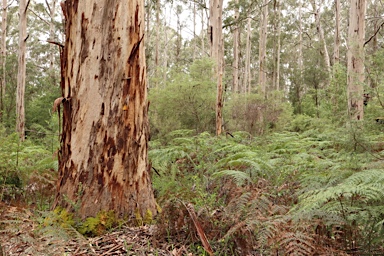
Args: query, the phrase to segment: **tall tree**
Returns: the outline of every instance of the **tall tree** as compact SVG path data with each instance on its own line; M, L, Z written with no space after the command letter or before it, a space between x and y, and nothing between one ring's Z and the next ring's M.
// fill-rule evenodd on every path
M111 1L107 0L67 0L62 4L66 21L66 38L63 56L63 77L62 81L63 105L63 128L61 154L59 161L59 171L58 192L54 206L61 206L73 211L73 204L77 203L79 210L75 213L80 217L95 216L98 212L112 210L117 216L131 218L156 215L156 207L151 183L150 168L147 158L149 131L147 113L148 109L146 79L146 69L144 47L144 2L140 0Z
M260 23L259 50L259 94L263 96L264 99L266 96L266 63L266 56L267 48L266 50L267 42L267 36L268 14L268 6L269 0L264 0L261 13L262 13Z
M244 92L246 92L250 93L251 91L251 71L250 67L251 49L251 17L248 17L247 20L246 42L245 56L245 60L244 75L243 86Z
M51 5L49 4L47 0L46 1L46 5L49 11L50 20L49 23L49 34L50 40L54 41L55 39L55 20L56 8L56 4L57 0L52 0ZM56 47L52 44L50 44L50 48L49 61L50 59L49 68L49 72L51 76L52 80L53 83L54 81L53 77L54 68L55 56L54 51L54 47Z
M233 33L233 70L232 74L233 78L233 91L234 93L238 93L239 89L239 42L240 41L239 34L240 36L239 29L239 0L235 0L234 26Z
M222 29L222 18L223 0L210 0L210 20L209 18L210 26L210 38L211 54L211 58L215 61L216 67L216 73L217 89L216 112L216 134L219 135L222 133L222 128L223 124L222 120L223 96L223 87L222 83L223 77L224 46L223 44Z
M280 19L281 13L281 4L279 0L274 0L274 49L273 53L274 55L274 61L273 84L272 88L276 90L280 90L280 84L279 86L280 78L280 62L281 40L281 27L280 23L281 23Z
M6 88L6 66L7 46L6 42L7 32L7 4L8 6L7 0L3 0L2 3L2 13L1 34L1 53L0 60L2 71L1 77L0 92L0 122L4 121L3 120L4 103Z
M315 17L317 34L320 42L323 48L319 51L321 51L324 58L324 63L327 70L328 75L331 76L331 65L328 51L323 29L321 23L321 8L322 6L317 7L316 2L316 0L312 0L314 1L311 1L312 6L314 15ZM326 87L328 87L328 85L330 81L328 79Z
M30 0L26 1L27 0L19 0L19 38L18 61L18 71L17 82L16 105L16 130L20 137L21 141L23 141L25 137L25 105L24 100L25 94L26 72L26 42L28 38L26 33L27 21L27 11Z
M335 8L335 25L334 44L334 54L333 58L334 64L335 64L339 63L340 59L340 44L341 40L340 33L340 13L341 9L340 0L335 0L335 4L334 2Z
M349 17L348 39L347 56L347 84L348 106L349 114L352 120L362 120L364 115L363 95L364 93L364 62L365 58L364 49L365 27L366 0L351 0L350 4Z

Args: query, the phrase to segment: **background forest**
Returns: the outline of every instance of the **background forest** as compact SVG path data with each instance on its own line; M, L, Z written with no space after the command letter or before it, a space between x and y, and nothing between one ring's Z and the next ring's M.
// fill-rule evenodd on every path
M153 169L152 180L161 213L153 220L140 219L137 224L155 224L156 229L146 245L154 255L377 255L384 253L384 53L383 24L384 2L380 0L366 1L364 48L364 82L360 84L364 119L354 120L348 110L348 66L347 52L350 45L348 30L350 1L326 0L297 1L265 0L253 1L233 0L225 2L222 15L223 51L223 71L221 76L223 89L223 133L215 137L217 93L216 72L217 64L210 51L209 3L203 0L189 1L150 0L145 2L146 14L146 54L151 138L149 156ZM25 140L21 141L16 129L19 62L19 1L3 0L1 34L0 79L1 83L0 98L0 234L0 243L5 253L21 253L22 248L29 248L27 253L69 255L75 243L90 255L98 255L88 239L123 229L124 223L109 219L108 213L103 213L82 223L61 209L49 211L56 188L60 125L58 113L52 110L53 101L60 97L60 50L64 40L63 19L58 0L30 1L27 10L25 101ZM120 250L128 255L149 255L125 241Z

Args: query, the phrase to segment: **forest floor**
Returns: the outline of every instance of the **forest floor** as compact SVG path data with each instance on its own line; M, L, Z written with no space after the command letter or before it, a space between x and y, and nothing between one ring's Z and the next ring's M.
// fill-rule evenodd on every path
M130 227L124 226L115 231L111 231L103 235L95 237L85 237L80 234L74 229L68 230L64 233L56 227L43 227L41 215L28 207L20 205L19 206L0 203L0 256L23 255L103 255L141 255L145 256L156 255L160 256L167 255L175 256L180 255L189 255L184 246L177 248L174 245L157 243L154 234L157 226L151 225L152 226Z

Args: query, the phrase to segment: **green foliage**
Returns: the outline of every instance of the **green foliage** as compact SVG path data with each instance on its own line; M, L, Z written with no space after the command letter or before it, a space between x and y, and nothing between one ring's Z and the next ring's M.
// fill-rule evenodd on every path
M82 222L78 228L78 230L81 234L89 236L97 236L103 234L107 231L116 226L118 222L113 211L101 211L95 216L97 217L89 217L83 222Z
M302 115L293 120L291 129L297 132L288 132L274 133L264 137L255 138L244 132L234 132L232 136L217 138L206 133L195 135L187 130L176 131L166 137L166 141L151 141L149 155L153 165L159 172L161 176L153 175L153 183L158 201L164 210L158 221L168 239L191 239L182 235L187 230L194 229L185 210L182 202L190 202L194 204L201 217L200 221L216 252L222 255L243 255L255 248L259 253L287 255L296 252L307 255L317 251L325 255L336 252L340 253L355 249L353 244L358 243L360 252L365 253L380 250L380 242L384 237L382 223L384 180L382 165L384 154L378 150L384 137L380 134L370 133L360 127L335 128L320 119Z
M51 152L47 151L44 147L35 145L30 140L20 144L19 138L17 134L7 134L4 128L0 128L0 139L2 142L2 146L0 149L0 200L5 200L9 201L16 200L24 200L29 203L37 203L39 207L46 208L52 198L54 186L56 179L56 173L58 166L57 158L53 157ZM51 199L48 200L48 194Z
M208 59L202 59L194 62L186 72L178 72L165 88L154 88L149 91L149 98L151 105L149 111L149 115L152 135L164 135L174 130L183 129L193 129L197 132L208 131L214 132L215 122L215 85L211 80L213 67L212 61Z
M231 95L234 97L226 102L225 109L225 121L227 122L226 127L229 131L245 131L253 135L258 135L272 131L279 131L286 127L291 118L292 112L291 106L282 99L282 95L278 92L274 92L269 95L267 100L263 99L260 95L254 94L249 95L247 94Z

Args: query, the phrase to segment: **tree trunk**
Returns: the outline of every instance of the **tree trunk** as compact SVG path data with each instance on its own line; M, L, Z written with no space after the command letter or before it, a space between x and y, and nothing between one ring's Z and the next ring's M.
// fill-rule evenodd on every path
M25 112L24 97L25 93L26 71L26 47L27 35L26 31L27 19L27 12L29 1L24 0L20 0L19 3L19 39L18 62L17 90L16 95L16 131L19 135L21 141L24 141L25 137Z
M315 1L310 2L312 3L313 10L316 22L316 26L318 37L320 42L323 47L323 53L322 53L324 57L324 63L328 73L329 80L328 80L326 86L325 84L326 89L329 85L330 79L332 74L331 71L331 67L329 55L323 29L321 25L321 13L320 11L321 7L320 5L318 9Z
M259 90L260 96L261 94L264 99L266 96L266 52L267 36L268 14L268 0L264 0L262 11L260 28L259 49Z
M223 41L222 32L222 14L223 0L210 0L210 31L211 41L210 39L211 47L211 57L216 63L216 68L215 77L217 84L217 89L216 112L216 135L220 135L222 132L222 128L223 124L222 119L223 97L223 87L222 85L224 53Z
M333 57L334 61L334 65L335 64L339 63L340 59L340 10L341 12L340 0L335 0L335 26L334 45L334 55Z
M125 0L119 1L97 0L66 0L63 7L66 20L66 38L63 56L63 75L62 92L65 99L63 105L63 129L61 151L59 162L59 172L58 191L54 206L61 206L71 211L79 210L74 213L83 219L90 216L95 216L98 212L113 210L117 217L134 221L135 217L154 216L157 212L151 184L150 169L147 158L149 129L147 114L148 110L144 45L144 4L142 0Z
M196 6L196 2L194 2L192 3L193 7L193 38L196 38L196 11L197 13ZM192 60L194 61L196 58L196 51L197 49L196 44L196 40L194 40L192 41L193 47L192 45L193 51L193 55Z
M298 48L299 46L298 53L298 69L299 81L296 85L295 88L295 96L297 103L297 108L296 112L300 114L301 112L301 97L303 85L303 35L302 14L302 9L303 5L302 1L300 1L299 6L298 21L299 19L299 43Z
M273 88L278 91L280 88L279 81L280 83L280 58L281 38L281 30L280 19L281 13L280 4L279 0L275 0L274 3L274 10L275 14L274 23L275 36L274 51L274 63Z
M364 91L363 87L364 81L364 61L365 57L364 50L365 26L365 20L366 4L365 0L351 0L350 6L349 19L348 39L347 56L347 81L348 109L351 120L363 120L364 112L363 97Z
M1 56L0 56L2 72L0 90L0 122L4 121L3 120L4 107L4 103L6 88L6 68L7 46L6 42L7 32L7 4L8 6L7 0L3 0L2 3L2 12L1 33Z
M155 29L156 33L155 48L155 78L156 76L155 83L155 88L158 88L159 72L159 53L160 35L160 29ZM160 23L160 0L157 0L156 3L156 24L159 25Z
M243 87L244 88L244 92L248 92L250 95L251 89L251 74L250 65L251 45L251 19L249 16L247 19L246 47L245 58L244 83L243 81L244 84Z
M54 20L56 12L56 0L52 0L52 5L50 7L47 1L46 3L49 10L50 16L50 21L49 26L50 24L49 32L50 40L55 40L55 22ZM56 47L52 44L50 44L50 52L49 57L50 61L49 70L51 76L53 77L54 67L55 56L54 51L54 47Z
M233 33L233 53L234 57L233 64L233 92L238 94L239 90L239 40L239 23L238 25L239 19L238 21L239 15L239 9L238 5L240 0L236 0L235 3L236 4L235 9L234 21L235 23Z

